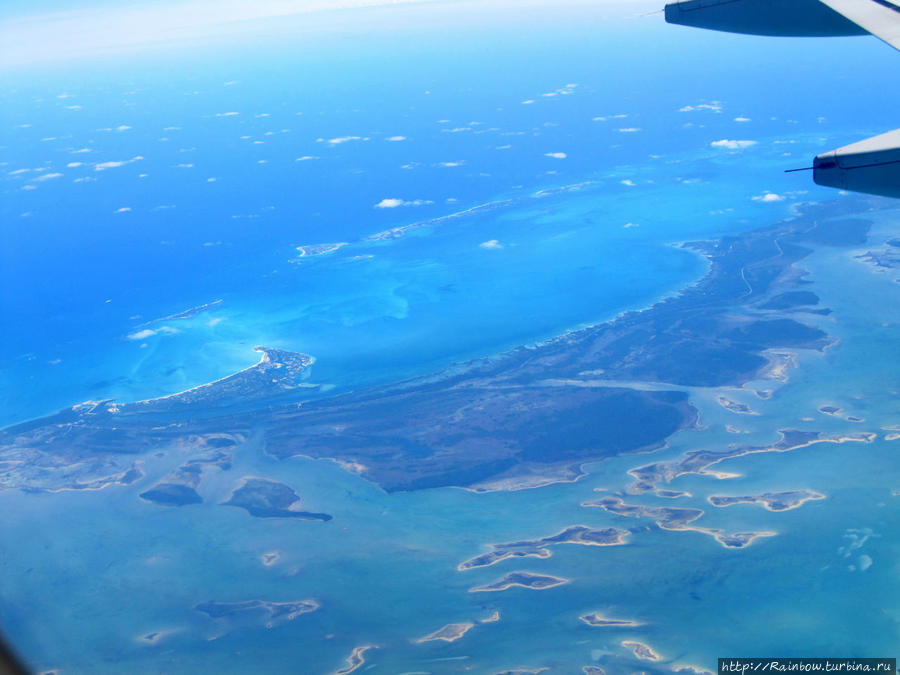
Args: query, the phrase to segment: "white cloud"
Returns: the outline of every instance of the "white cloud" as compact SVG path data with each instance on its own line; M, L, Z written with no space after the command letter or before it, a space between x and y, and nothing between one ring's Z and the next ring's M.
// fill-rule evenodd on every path
M735 140L723 139L721 140L710 142L711 147L735 150L750 147L758 143L757 141L749 140Z
M132 129L132 127L127 125L122 124L124 125L120 125L115 128L115 131L121 132L126 131Z
M255 114L255 118L265 118L270 117L270 114L268 113L260 113L256 115Z
M76 111L83 109L81 105L68 105L70 106L65 106L66 109Z
M236 116L240 114L239 112L231 111L227 112L221 113L216 113L215 117L225 117Z
M209 177L211 178L207 178L207 182L210 183L216 182L218 178L214 177Z
M479 244L479 247L490 250L498 250L503 248L503 246L497 239L492 239Z
M40 182L57 178L62 177L64 174L56 172L54 173L46 173L31 179L34 182Z
M379 209L416 206L420 206L433 204L434 202L430 200L413 200L409 201L395 198L386 198L377 203L374 208L381 208Z
M736 122L750 122L751 120L750 118L743 116L739 116L734 118L735 123Z
M131 212L132 211L131 207L121 207L114 211L115 214Z
M630 127L626 128L619 128L617 131L621 133L633 133L640 132L642 128L634 127Z
M520 103L523 105L529 105L534 104L535 101L532 99L527 99L529 100L524 100Z
M69 168L76 168L81 166L84 164L81 162L71 162L67 164L68 169Z
M544 156L556 159L563 159L567 158L567 154L563 152L549 152L544 154L546 155Z
M329 139L318 138L316 142L326 142L331 145L335 145L342 144L347 142L356 141L367 141L370 139L366 137L354 136L345 136Z
M9 175L20 175L31 171L31 169L27 168L21 168L23 169L19 169L9 172L8 176Z
M193 168L195 164L189 163L181 163L174 165L174 168Z
M319 159L319 157L315 156L306 155L304 156L298 157L295 161L301 162L302 161L309 161Z
M89 148L82 148L75 150L71 151L72 154L78 154L89 153L93 151Z
M149 329L145 329L129 334L126 339L133 340L142 340L157 334L156 331Z
M464 166L466 162L463 160L456 161L452 161L440 162L435 166L448 168Z
M628 179L624 179L620 181L622 185L630 186L634 186L636 185L633 180Z
M395 136L392 136L385 139L386 141L393 142L398 142L407 140L407 137L399 135Z
M705 111L709 111L717 113L722 113L722 107L721 103L717 101L713 101L712 103L706 104L688 105L679 109L680 112Z
M469 126L464 127L458 127L450 129L442 129L441 132L444 133L458 133L470 131L473 129Z
M94 165L95 171L101 171L113 168L117 168L134 162L144 160L143 156L136 156L128 160L110 161L98 163Z
M638 227L639 227L639 224L631 222L627 222L623 227L627 229Z
M767 192L762 195L752 197L753 201L758 201L768 203L784 201L786 197L775 193Z

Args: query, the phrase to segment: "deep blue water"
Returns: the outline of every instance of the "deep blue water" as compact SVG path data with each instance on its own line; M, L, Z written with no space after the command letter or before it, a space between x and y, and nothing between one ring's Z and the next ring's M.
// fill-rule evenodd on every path
M883 127L880 93L860 85L850 64L864 59L871 78L894 72L894 62L867 59L881 47L867 40L773 41L692 32L663 25L658 16L612 21L580 9L504 20L498 13L445 23L439 10L410 10L397 28L264 41L132 57L114 65L89 61L5 76L1 279L3 420L22 420L89 398L146 399L214 379L254 362L253 344L264 343L312 353L319 359L314 379L343 386L394 378L541 339L645 304L703 275L702 263L664 244L740 230L785 213L791 200L821 194L803 177L784 177L779 170L806 163L811 153ZM389 244L350 246L327 258L292 265L296 245L357 241L373 233L511 197L510 207L432 227ZM143 342L125 339L140 322L215 300L224 300L212 330L201 321ZM527 198L538 190L593 180L589 190L536 200ZM754 139L758 144L738 153L709 147L712 140ZM776 204L750 201L766 191L799 192ZM872 112L861 120L851 99L864 90ZM377 209L384 198L433 203ZM493 239L504 249L483 250L477 245ZM823 97L837 82L848 94ZM340 143L316 142L344 137L368 138ZM127 163L99 171L107 161ZM537 29L538 16L553 30ZM709 53L723 55L713 67Z

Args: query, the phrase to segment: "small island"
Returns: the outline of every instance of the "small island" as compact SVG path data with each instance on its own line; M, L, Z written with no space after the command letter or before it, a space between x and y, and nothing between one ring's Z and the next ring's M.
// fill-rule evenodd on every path
M325 513L308 512L300 510L300 499L293 489L282 483L262 478L248 477L242 480L223 504L243 508L252 516L260 518L291 518L307 520L330 521L332 516Z
M643 625L639 622L627 619L613 619L605 616L599 613L593 613L581 616L578 618L586 624L593 627L635 627Z
M374 645L364 645L354 648L351 654L346 658L347 666L335 672L335 675L348 675L358 669L365 664L365 653L370 650L378 648Z
M649 646L643 643L635 641L622 641L620 644L624 647L631 650L637 659L652 661L660 661L661 657Z
M544 590L568 583L568 579L547 575L537 574L529 572L511 572L498 581L482 586L469 589L469 593L484 592L498 592L514 587L520 587L532 590Z
M798 508L808 501L825 499L825 495L809 490L792 491L745 496L732 496L712 495L708 497L708 501L716 507L725 507L740 503L759 504L771 511L783 511Z
M493 565L503 560L515 557L527 557L548 558L553 554L546 547L563 544L575 544L595 546L612 546L626 544L629 535L628 531L615 528L592 529L582 525L576 525L567 528L558 534L532 540L527 540L491 545L494 550L474 557L458 565L457 569L461 571Z
M414 641L417 644L435 641L454 642L462 637L476 625L470 622L452 623L441 628L436 631Z

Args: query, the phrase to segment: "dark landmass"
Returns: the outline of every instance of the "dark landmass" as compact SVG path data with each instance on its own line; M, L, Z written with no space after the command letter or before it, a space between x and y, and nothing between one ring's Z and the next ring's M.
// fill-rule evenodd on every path
M150 489L139 495L142 499L165 506L181 506L203 502L202 497L198 494L197 489L202 479L204 470L215 467L224 470L229 470L231 466L232 455L220 451L216 451L207 456L191 459Z
M518 668L510 670L506 670L495 673L492 675L538 675L549 669L545 667L543 668L538 668L534 669L528 668Z
M808 490L791 491L747 496L730 496L712 495L708 497L708 501L716 507L725 507L740 503L760 504L771 511L782 511L797 508L808 501L825 499L824 495Z
M625 544L630 532L615 528L591 529L581 525L568 527L558 534L537 539L497 544L492 545L493 550L470 559L460 564L457 569L461 571L492 565L509 558L529 557L547 558L552 554L546 547L562 544L575 544L601 546L612 546Z
M830 415L836 415L843 410L839 407L831 405L822 405L818 410L822 413Z
M778 310L791 309L803 306L813 306L819 304L819 297L814 293L810 291L789 291L775 296L770 300L760 305L760 309L773 309Z
M0 483L3 487L57 486L77 475L82 482L102 475L85 466L86 459L118 470L118 475L134 467L123 457L224 432L240 438L259 431L269 454L280 459L298 455L331 459L392 491L444 486L478 487L488 483L514 485L520 476L577 476L580 464L626 453L645 452L664 447L669 436L696 423L696 414L684 392L643 390L609 383L646 382L688 386L737 386L764 377L784 379L792 363L791 354L777 349L823 349L831 342L821 330L760 306L788 293L803 290L805 270L795 264L810 254L809 244L856 245L865 241L869 222L857 219L827 220L860 209L859 202L850 199L805 207L801 217L775 226L715 241L683 244L710 260L709 273L697 284L647 310L627 312L615 320L562 336L547 343L456 366L429 377L303 401L285 400L313 359L305 355L263 348L261 363L228 377L169 397L129 404L106 402L85 404L0 431L0 461L14 463ZM261 509L285 510L284 504L262 505ZM43 470L48 465L63 469L54 475Z
M277 624L292 620L298 616L318 610L320 606L319 601L312 599L287 602L274 602L258 600L254 600L235 602L207 602L196 605L194 609L207 615L214 619L225 619L244 614L259 614L263 617L266 627L272 627Z
M602 668L596 666L592 666L585 666L581 669L585 675L606 675L606 671Z
M235 489L230 496L223 504L244 508L251 516L263 518L292 518L310 520L328 521L332 519L331 515L324 513L314 513L299 510L300 498L288 485L270 480L258 478L245 478Z
M469 590L470 593L481 592L496 592L505 590L515 586L521 587L534 590L542 590L552 588L569 582L569 580L549 575L544 575L527 572L511 572L498 581L480 587L476 587Z

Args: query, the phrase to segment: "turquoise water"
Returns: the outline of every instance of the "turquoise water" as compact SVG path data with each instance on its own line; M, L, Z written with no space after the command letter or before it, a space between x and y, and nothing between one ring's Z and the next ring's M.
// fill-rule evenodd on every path
M318 358L309 381L345 389L426 373L458 361L540 341L676 293L706 272L706 261L672 243L735 234L788 217L798 201L842 198L781 169L804 165L812 154L891 127L896 94L869 85L897 70L873 41L772 41L675 30L659 20L602 17L581 9L536 9L530 17L485 13L477 24L412 7L397 28L361 33L332 32L306 42L138 57L115 67L85 62L63 71L4 75L0 251L0 424L18 422L88 399L136 400L180 391L256 363L255 344L307 352ZM787 383L755 383L777 393L765 401L746 391L692 390L704 428L679 433L660 454L597 462L579 483L483 495L450 488L392 495L324 460L274 461L249 440L228 472L209 471L199 489L204 505L165 509L135 497L190 457L181 447L141 458L146 476L132 487L46 494L1 491L0 622L37 668L77 672L335 672L357 645L378 645L365 655L372 672L488 672L527 666L567 674L593 663L617 672L667 672L680 663L711 668L718 655L890 655L898 643L897 447L882 427L898 424L897 285L891 276L875 274L845 249L819 249L803 263L831 316L809 319L842 341L824 355L801 353ZM574 524L643 528L653 521L623 518L579 503L629 486L628 468L698 449L774 442L782 428L814 429L837 435L873 430L880 440L741 457L715 467L740 477L684 476L670 486L692 494L684 498L625 497L627 502L703 508L702 527L778 532L736 552L700 532L637 530L625 547L554 546L548 559L527 558L460 573L455 566L497 543L548 536ZM304 509L334 515L330 523L259 519L220 505L240 477L253 475L287 482L300 494ZM215 620L191 609L200 602L320 600L322 609L268 629L261 614ZM826 498L780 514L750 504L714 509L706 497L800 489L820 491ZM468 593L516 569L570 579L554 590ZM481 620L497 610L501 621L477 625L457 643L412 643L447 624ZM638 628L590 628L577 618L592 611L643 622ZM452 215L486 203L495 207L407 230L400 239L366 241L371 234ZM637 662L619 643L643 641L664 657L659 665ZM735 415L715 403L719 393L750 404L759 416ZM897 214L885 212L872 232L873 243L895 236ZM223 302L194 318L141 324L219 299ZM298 258L297 246L348 242L327 255ZM865 423L820 414L817 407L831 402ZM756 141L738 152L709 145L727 139ZM433 203L375 209L385 198ZM144 158L97 172L97 163ZM857 100L872 102L861 121Z

